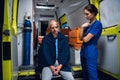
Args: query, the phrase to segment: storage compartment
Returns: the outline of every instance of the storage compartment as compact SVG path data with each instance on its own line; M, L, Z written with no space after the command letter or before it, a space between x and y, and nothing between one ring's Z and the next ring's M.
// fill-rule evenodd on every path
M69 44L75 48L76 49L80 49L82 45L82 42L79 37L80 37L80 28L78 27L73 30L69 32Z

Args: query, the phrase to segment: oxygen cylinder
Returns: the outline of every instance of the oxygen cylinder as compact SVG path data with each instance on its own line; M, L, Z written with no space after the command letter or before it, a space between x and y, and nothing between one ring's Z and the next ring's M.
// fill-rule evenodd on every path
M23 45L23 66L29 66L30 64L30 57L31 43L31 34L32 28L31 27L30 16L27 16L24 22L24 38L23 42L24 40Z

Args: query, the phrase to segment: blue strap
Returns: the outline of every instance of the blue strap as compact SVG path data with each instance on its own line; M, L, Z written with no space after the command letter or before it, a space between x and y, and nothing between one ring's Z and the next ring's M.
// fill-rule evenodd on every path
M56 59L58 59L58 40L57 38L55 43L56 47Z

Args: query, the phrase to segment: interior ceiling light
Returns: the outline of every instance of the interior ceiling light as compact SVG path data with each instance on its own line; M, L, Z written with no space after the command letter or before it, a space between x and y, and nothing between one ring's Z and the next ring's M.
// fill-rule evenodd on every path
M55 7L51 7L43 6L36 6L36 8L41 9L55 9Z
M36 8L41 9L55 9L55 5L44 5L38 4L37 3Z

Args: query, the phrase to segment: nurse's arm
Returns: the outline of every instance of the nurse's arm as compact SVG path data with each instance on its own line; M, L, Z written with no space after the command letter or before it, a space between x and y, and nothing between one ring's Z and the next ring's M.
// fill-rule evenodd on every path
M83 38L83 42L88 42L94 35L90 33L89 33L84 37Z

